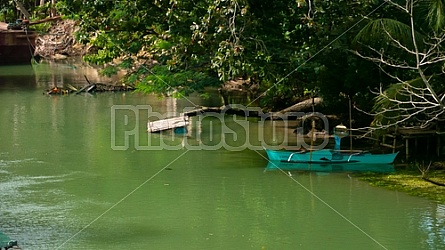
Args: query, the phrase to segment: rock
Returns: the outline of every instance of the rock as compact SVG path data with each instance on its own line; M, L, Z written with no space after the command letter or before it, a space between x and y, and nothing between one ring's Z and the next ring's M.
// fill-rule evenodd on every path
M52 55L51 58L51 59L58 60L63 60L67 58L67 56L65 55L60 54L54 54L56 55Z

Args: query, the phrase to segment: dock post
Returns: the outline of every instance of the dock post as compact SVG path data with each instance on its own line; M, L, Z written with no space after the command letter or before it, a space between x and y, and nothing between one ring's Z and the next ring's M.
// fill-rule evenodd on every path
M406 160L408 160L409 156L409 138L407 137L405 137L406 145Z

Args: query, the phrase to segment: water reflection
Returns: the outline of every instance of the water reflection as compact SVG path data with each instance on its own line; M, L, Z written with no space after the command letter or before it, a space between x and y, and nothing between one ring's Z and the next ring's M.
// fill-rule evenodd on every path
M441 245L445 245L445 204L437 204L431 209L427 209L422 212L422 218L419 222L419 228L425 232L426 237L425 242L428 246L429 249L438 249L437 246Z
M15 66L0 66L0 90L3 89L7 90L16 89L22 89L24 90L36 87L36 77L34 69L31 65L19 65Z
M87 78L90 82L99 83L116 83L124 73L120 73L114 76L110 77L103 76L99 74L98 68L84 63L79 59L75 58L71 60L66 60L62 62L46 61L33 66L36 73L36 80L38 84L48 87L64 87L67 83L76 86L82 86L88 84Z
M281 170L290 171L294 170L297 171L303 171L326 172L367 172L390 173L395 172L394 166L391 164L362 164L352 163L330 164L317 164L299 163L295 163L276 161L269 161L266 168L267 171Z
M45 89L55 87L65 87L67 83L76 86L83 86L87 84L87 78L90 82L99 83L105 83L109 84L118 82L124 73L120 71L117 75L110 77L103 76L99 73L98 68L84 63L78 58L74 58L74 59L62 61L43 61L40 63L32 65L16 65L0 66L0 89L30 89L41 88Z

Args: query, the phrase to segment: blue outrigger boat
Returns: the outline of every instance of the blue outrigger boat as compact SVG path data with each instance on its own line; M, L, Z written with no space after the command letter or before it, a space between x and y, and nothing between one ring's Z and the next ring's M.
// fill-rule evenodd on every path
M357 163L368 164L389 164L393 163L398 153L384 154L374 154L365 151L349 153L338 150L325 149L313 151L296 151L278 150L274 150L266 149L266 152L270 161L297 163L332 164L340 163L343 164L348 163L352 163L359 164Z
M341 124L334 129L334 134L335 144L334 149L308 150L293 151L281 150L275 150L265 149L270 161L294 163L333 164L341 163L342 164L392 164L399 152L387 154L375 154L365 151L351 152L353 151L344 151L340 150L341 138L347 136L348 134L346 127Z

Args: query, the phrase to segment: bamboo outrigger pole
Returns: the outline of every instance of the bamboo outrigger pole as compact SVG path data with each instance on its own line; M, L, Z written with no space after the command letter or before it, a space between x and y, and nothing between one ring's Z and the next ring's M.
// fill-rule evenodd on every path
M312 158L313 146L313 144L316 139L314 136L315 136L315 120L312 120L311 125L312 126L311 131L311 136L310 141L311 139L310 154L309 165L311 169Z
M352 124L352 110L351 112L352 106L352 102L351 97L352 96L348 95L349 99L349 129L350 145L350 152L352 153Z

